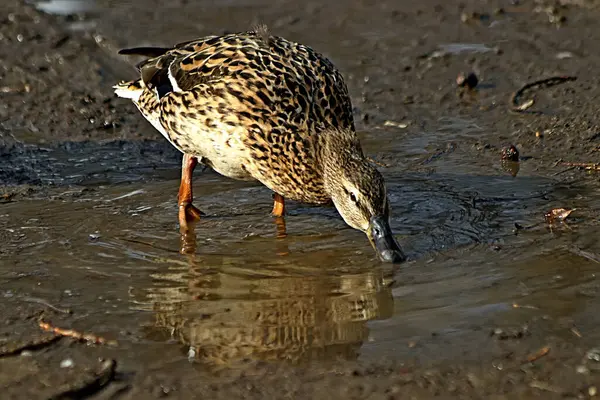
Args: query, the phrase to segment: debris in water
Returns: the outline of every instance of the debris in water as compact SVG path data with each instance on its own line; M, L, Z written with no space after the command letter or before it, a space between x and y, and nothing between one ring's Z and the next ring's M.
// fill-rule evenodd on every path
M582 336L582 335L578 329L574 327L572 327L571 330L572 333L579 338L583 337Z
M83 333L78 332L74 330L69 330L55 327L48 323L43 321L39 321L40 328L46 331L54 333L61 336L71 337L80 340L95 344L110 345L114 346L117 345L117 342L113 340L108 340L102 337L93 334Z
M545 214L545 218L547 223L552 224L555 222L563 222L572 212L576 210L575 208L573 209L557 208L551 210Z
M386 120L383 125L387 127L395 127L403 129L408 127L408 124L389 120Z
M523 362L528 362L532 363L545 356L550 352L550 348L549 346L545 346L536 352L531 354L527 356L526 360Z

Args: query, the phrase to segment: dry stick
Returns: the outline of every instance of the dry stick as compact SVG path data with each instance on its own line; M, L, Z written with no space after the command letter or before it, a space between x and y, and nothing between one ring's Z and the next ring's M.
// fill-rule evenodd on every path
M534 362L539 359L545 356L550 352L550 348L549 346L545 346L536 352L531 354L527 356L526 360L523 362Z
M535 87L545 88L570 81L574 81L578 78L574 76L556 76L531 82L526 84L512 94L510 98L510 111L517 113L521 113L525 111L534 104L533 103L532 99L519 106L519 98L528 90Z
M600 164L598 163L590 163L570 162L562 162L561 165L565 165L566 166L575 168L579 167L583 168L587 170L600 170Z
M579 338L583 337L582 336L581 332L575 327L572 327L571 330L572 333Z
M27 350L38 350L51 345L56 342L62 338L61 336L50 336L48 337L38 338L31 341L23 344L19 344L15 346L6 345L0 346L0 358L15 355Z
M88 343L117 346L117 342L113 340L108 340L102 337L92 334L81 333L74 330L69 330L55 327L48 323L43 321L39 321L40 328L46 331L52 332L58 335L63 336L75 338L75 339L90 342Z

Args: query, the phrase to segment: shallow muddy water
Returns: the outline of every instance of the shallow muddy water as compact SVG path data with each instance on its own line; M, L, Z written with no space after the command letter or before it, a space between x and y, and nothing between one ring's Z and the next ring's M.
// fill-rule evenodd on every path
M278 237L276 221L268 215L272 205L271 193L260 185L229 180L209 170L196 169L194 184L195 205L208 215L195 226L195 253L182 256L176 204L181 158L125 100L103 100L123 122L104 132L100 140L68 134L39 141L45 130L24 133L3 120L0 177L5 187L28 187L13 199L8 195L0 205L0 296L10 301L40 299L73 311L70 326L118 340L120 361L129 367L164 368L191 381L194 373L241 369L251 374L256 361L336 367L339 361L379 362L383 360L452 363L497 357L498 346L490 344L489 330L497 326L522 327L537 318L557 320L562 327L548 335L571 338L574 326L590 342L600 339L598 214L600 195L599 181L548 167L548 159L564 158L566 145L554 145L550 131L547 144L514 134L531 126L497 108L512 76L487 58L488 78L477 95L457 108L452 82L455 68L463 68L469 57L495 57L500 37L435 31L439 19L410 23L407 6L393 13L394 4L344 1L345 13L334 12L343 5L309 3L299 8L283 0L275 8L264 2L178 2L176 6L158 2L47 2L39 9L71 17L64 21L74 40L91 33L107 59L94 64L107 87L119 80L132 78L134 71L111 54L120 46L170 44L202 35L246 28L257 19L268 23L276 33L312 45L332 57L347 77L365 152L382 163L392 207L392 228L410 261L394 266L378 263L365 235L346 226L334 208L309 206L290 202L285 220L287 237ZM500 146L514 140L523 150L518 172L514 177L500 164ZM547 225L543 214L556 207L576 208L564 223ZM431 60L461 58L441 80ZM541 96L540 105L549 120L559 113L542 102L555 97ZM72 131L85 132L90 122L73 120ZM432 72L426 81L401 77L410 71L418 76ZM128 129L139 131L145 140L128 138ZM510 15L499 25L515 23ZM420 28L436 37L418 34ZM413 39L403 42L400 32ZM397 18L406 24L400 31Z
M583 210L598 207L597 195L577 186L565 187L552 180L521 171L516 178L483 163L471 174L459 149L427 164L441 172L405 172L403 167L385 167L393 212L392 227L411 261L399 266L380 265L364 235L347 227L334 210L291 203L286 217L287 237L278 239L276 223L269 215L271 194L260 186L228 180L208 170L195 173L196 204L208 215L196 226L196 253L186 256L179 254L181 243L177 227L175 198L179 174L178 154L168 151L158 154L156 142L137 147L120 143L73 144L25 155L44 167L38 179L55 186L40 198L4 204L0 220L8 242L4 247L3 295L49 298L77 312L76 325L82 329L93 329L118 338L123 348L151 343L159 358L190 358L214 368L241 365L249 360L323 361L408 356L407 342L417 342L422 347L418 356L453 359L466 349L460 347L438 354L439 339L430 334L463 336L466 347L476 327L494 320L518 322L528 310L513 310L513 302L544 308L544 313L577 319L582 328L599 322L593 311L595 302L579 294L586 290L597 291L597 262L576 254L575 246L597 248L595 241L585 237L591 228L573 214L574 226L558 225L551 231L542 218L550 205L566 205ZM410 144L435 141L436 133L423 132L423 137L386 150L408 161L420 148ZM367 135L366 148L378 148L378 139ZM514 233L515 223L532 228ZM386 132L379 131L377 137L386 140ZM455 140L463 131L457 127Z

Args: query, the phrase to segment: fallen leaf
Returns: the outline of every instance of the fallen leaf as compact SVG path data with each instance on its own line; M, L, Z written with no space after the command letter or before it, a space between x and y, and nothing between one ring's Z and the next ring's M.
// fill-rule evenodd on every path
M556 221L561 222L565 220L572 212L576 210L576 209L555 208L546 213L545 216L546 222L550 223L550 224Z

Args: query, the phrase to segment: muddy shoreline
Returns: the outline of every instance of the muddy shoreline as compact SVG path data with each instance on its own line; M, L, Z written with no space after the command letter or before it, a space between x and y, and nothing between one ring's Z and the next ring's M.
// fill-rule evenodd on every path
M5 399L96 398L100 399L175 398L399 398L593 398L600 387L599 247L599 172L563 163L600 163L600 118L595 99L600 98L600 79L597 75L600 5L597 1L465 1L458 5L436 0L375 3L357 0L335 4L280 2L276 8L260 2L232 2L220 8L209 2L178 2L174 9L156 1L116 5L98 0L95 9L81 14L49 15L17 0L0 5L0 322L0 386ZM271 222L261 217L271 199L260 187L226 181L210 171L196 174L209 217L197 234L201 251L192 260L179 256L174 201L181 157L127 102L112 95L112 83L134 76L133 61L119 57L115 51L128 45L167 45L202 35L245 29L258 21L267 23L275 33L314 46L332 58L346 74L366 152L380 162L394 194L395 226L412 260L397 271L378 266L354 233L346 231L334 212L294 204L287 226L298 239L274 241ZM528 82L566 74L578 80L526 93L521 101L536 100L526 113L510 113L510 95ZM118 346L91 344L41 330L40 318L62 328L91 333L119 342ZM501 149L511 142L521 151L520 169L515 179L502 168ZM543 212L556 207L577 208L566 224L547 226ZM457 89L456 78L460 72L474 72L480 80L474 91ZM269 332L249 329L260 320Z

